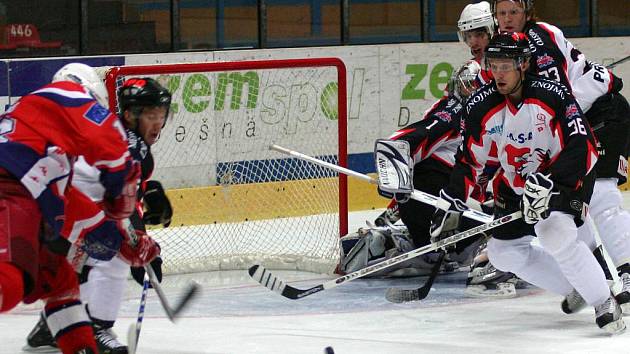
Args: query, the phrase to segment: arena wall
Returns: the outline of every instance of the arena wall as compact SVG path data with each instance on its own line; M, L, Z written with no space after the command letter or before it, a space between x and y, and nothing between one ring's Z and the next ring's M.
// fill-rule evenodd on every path
M415 43L404 44L252 50L170 53L97 57L30 59L0 61L0 104L4 105L14 102L22 95L48 82L56 70L69 61L79 61L98 66L237 60L302 58L311 57L339 57L345 62L348 74L348 135L349 167L362 173L372 173L374 169L371 153L375 139L387 136L394 131L420 118L425 110L442 95L444 87L454 68L464 62L470 56L466 47L459 43ZM603 38L575 38L570 40L586 54L588 58L606 65L630 55L630 37L607 37ZM383 207L387 201L377 196L373 186L351 180L350 191L351 210ZM187 193L180 188L201 187L195 179L185 180L166 169L160 170L158 154L156 175L172 193ZM190 139L200 139L202 120L198 119L195 124L187 126L186 132L176 136L177 126L167 130L156 148L165 141L174 144L183 143ZM630 82L630 61L615 67L613 72ZM622 90L626 97L630 97L630 83ZM234 144L248 136L234 136ZM213 109L211 104L207 109Z

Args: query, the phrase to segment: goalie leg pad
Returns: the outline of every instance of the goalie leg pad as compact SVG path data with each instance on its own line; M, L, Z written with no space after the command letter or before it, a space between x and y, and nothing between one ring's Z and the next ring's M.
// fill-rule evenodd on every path
M343 259L340 270L343 272L348 273L361 269L367 266L369 260L376 258L383 257L387 248L385 244L389 241L391 245L391 231L387 229L383 228L381 229L360 229L357 234L360 236L352 248ZM349 237L346 242L350 241Z

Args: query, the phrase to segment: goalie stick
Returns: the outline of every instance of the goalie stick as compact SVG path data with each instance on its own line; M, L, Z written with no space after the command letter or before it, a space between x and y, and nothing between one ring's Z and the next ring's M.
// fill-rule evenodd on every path
M255 265L249 268L248 272L251 277L262 285L275 292L289 299L300 299L322 291L336 287L358 278L386 269L392 266L427 253L444 247L470 237L513 221L522 217L521 210L492 221L459 233L425 246L408 252L334 279L328 281L313 287L306 289L300 289L290 286L267 270L261 265Z
M385 296L388 301L395 303L399 303L422 300L427 297L441 267L446 254L445 250L441 250L437 262L432 269L428 279L423 285L416 289L388 288Z
M288 155L292 156L305 161L308 161L346 175L361 179L369 183L378 185L380 181L367 175L327 162L296 151L292 150L274 144L269 147L272 150ZM445 210L447 210L449 205L439 198L427 193L414 189L410 196L414 200ZM483 223L487 223L492 221L492 218L486 214L472 209L470 209L463 212L463 216Z

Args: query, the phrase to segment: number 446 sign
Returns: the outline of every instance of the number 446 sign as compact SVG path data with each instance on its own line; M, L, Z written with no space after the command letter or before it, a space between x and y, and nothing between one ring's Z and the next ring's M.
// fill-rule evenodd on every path
M31 37L33 34L33 30L31 25L27 24L14 24L10 26L10 30L9 32L11 37Z

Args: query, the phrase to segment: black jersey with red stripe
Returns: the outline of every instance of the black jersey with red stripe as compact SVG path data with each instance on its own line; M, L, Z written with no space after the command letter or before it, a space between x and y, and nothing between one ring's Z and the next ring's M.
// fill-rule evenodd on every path
M558 81L567 87L573 94L584 112L588 111L595 100L606 93L619 91L622 85L621 80L617 78L606 68L596 63L587 60L585 56L567 40L560 29L552 25L542 22L537 22L526 26L525 33L529 40L532 53L532 58L530 62L530 71L546 77L551 80Z
M428 158L434 159L449 167L454 165L454 156L461 142L461 132L460 134L462 105L458 99L452 96L444 96L425 112L421 120L411 124L393 133L389 138L393 140L404 140L409 142L414 163L418 163Z

